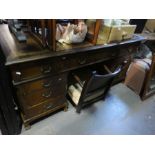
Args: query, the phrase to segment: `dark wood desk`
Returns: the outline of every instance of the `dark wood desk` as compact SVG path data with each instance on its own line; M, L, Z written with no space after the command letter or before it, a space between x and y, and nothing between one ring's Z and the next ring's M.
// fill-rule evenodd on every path
M144 38L140 36L136 35L130 40L124 41L120 43L115 43L107 45L93 46L73 49L56 52L45 49L38 44L32 37L28 36L27 44L23 43L18 43L14 37L9 31L7 25L0 25L0 43L5 54L6 58L6 64L11 74L12 82L14 87L15 93L15 100L19 106L22 116L25 127L26 127L33 121L59 109L63 107L65 111L67 107L66 96L66 89L68 76L69 72L75 69L100 63L108 63L112 68L120 63L125 60L128 61L127 65L124 71L118 78L117 82L121 80L125 77L125 73L128 66L131 60L131 57L134 52L136 52L136 49Z

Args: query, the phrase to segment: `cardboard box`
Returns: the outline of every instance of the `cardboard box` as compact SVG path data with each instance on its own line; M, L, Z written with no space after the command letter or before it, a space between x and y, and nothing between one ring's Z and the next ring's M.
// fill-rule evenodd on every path
M105 44L113 42L119 42L123 40L130 39L132 38L136 28L136 25L121 25L119 26L102 26L99 33L98 37L97 44Z
M148 19L146 23L145 28L151 32L155 32L155 19Z

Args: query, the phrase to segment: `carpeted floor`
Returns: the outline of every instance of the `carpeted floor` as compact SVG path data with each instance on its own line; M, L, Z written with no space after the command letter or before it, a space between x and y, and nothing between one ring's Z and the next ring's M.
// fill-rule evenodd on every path
M137 95L123 84L118 84L111 88L110 92L105 101L100 101L82 110L80 114L77 114L74 107L69 103L69 108L67 112L61 111L46 118L32 125L30 130L22 129L22 134L28 134L35 135L33 134L42 135L71 135L96 134L113 135L117 134L120 135L142 134L140 135L147 134L155 134L155 95L146 100L142 102L138 95Z

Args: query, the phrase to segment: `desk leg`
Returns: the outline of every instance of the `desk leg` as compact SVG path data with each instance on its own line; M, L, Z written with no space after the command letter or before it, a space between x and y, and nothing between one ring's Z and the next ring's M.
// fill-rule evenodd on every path
M27 130L31 129L31 125L28 123L24 123L25 130Z
M67 102L65 107L64 108L64 112L67 112L68 110L68 102Z

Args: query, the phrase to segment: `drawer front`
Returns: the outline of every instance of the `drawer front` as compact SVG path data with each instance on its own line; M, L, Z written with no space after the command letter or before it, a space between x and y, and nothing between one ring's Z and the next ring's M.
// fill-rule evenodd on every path
M12 72L12 75L14 82L18 82L35 78L42 76L44 77L44 76L57 74L61 72L66 71L77 68L81 66L83 66L95 63L99 61L102 61L110 59L116 56L116 51L103 50L105 51L96 51L92 52L84 53L73 54L65 56L61 56L53 58L50 60L42 62L22 64L11 68Z
M53 109L62 105L65 104L66 100L64 96L60 96L58 97L57 97L53 99L47 101L34 107L27 109L26 108L24 112L23 113L25 118L28 119L32 118L33 117L37 117L39 115L47 114L49 112L53 110Z
M73 69L80 68L78 67L85 66L90 64L94 64L98 62L107 60L111 59L117 55L116 51L112 52L113 51L107 51L101 52L103 51L98 52L94 51L95 52L84 53L80 53L72 55L69 55L65 57L61 57L56 60L58 64L60 64L59 66L55 65L56 69L54 70L63 71L67 71Z
M118 52L119 50L118 55L120 57L125 57L123 56L133 55L131 54L136 53L137 49L137 46L131 45L132 46L118 48Z
M40 77L41 76L45 76L50 74L50 76L52 72L55 72L55 70L52 70L56 68L52 68L52 67L49 63L45 62L47 63L38 63L34 64L36 63L21 64L17 66L14 66L11 68L12 76L14 82L18 82L31 79Z
M25 108L27 109L37 106L37 105L49 100L56 98L58 96L63 95L65 96L66 89L66 85L60 85L58 86L54 86L50 88L47 88L35 91L31 93L26 94L22 89L22 87L18 88L18 97L20 101L21 106L25 109Z
M32 93L38 90L44 89L48 89L54 87L54 86L61 87L65 87L65 86L67 82L67 78L66 74L60 74L62 75L57 75L52 77L46 78L40 80L36 80L31 82L29 82L25 84L23 84L19 86L18 87L22 89L23 93L26 94Z
M112 58L116 57L117 54L116 51L107 51L103 52L94 52L94 53L92 52L87 55L83 56L82 54L77 61L79 62L76 62L80 65L89 64L95 64L97 62L105 61L110 59L114 59Z

